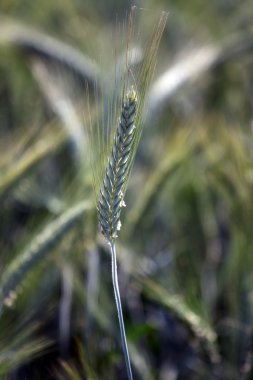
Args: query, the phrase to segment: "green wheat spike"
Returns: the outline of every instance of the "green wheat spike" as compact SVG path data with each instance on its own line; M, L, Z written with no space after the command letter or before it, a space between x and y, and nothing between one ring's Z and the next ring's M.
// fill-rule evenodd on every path
M125 184L127 181L129 172L131 153L135 139L135 131L134 118L136 113L137 103L137 97L136 92L132 89L127 94L122 109L120 121L115 136L113 148L105 172L102 188L100 191L100 197L98 201L98 212L101 229L108 242L114 241L117 236L117 232L120 228L120 216L121 210L124 205L124 192Z

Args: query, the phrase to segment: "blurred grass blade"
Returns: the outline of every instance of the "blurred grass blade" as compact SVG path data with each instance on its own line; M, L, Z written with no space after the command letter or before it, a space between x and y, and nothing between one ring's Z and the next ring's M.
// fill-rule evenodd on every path
M217 46L209 44L205 46L196 47L178 58L154 83L150 90L148 100L148 114L151 118L153 113L157 114L158 110L160 110L178 90L189 83L196 81L203 74L213 69L237 59L241 59L244 55L252 53L253 48L252 35L250 34L237 33L236 36L230 37L226 40L222 42L221 46L217 45Z
M63 42L49 36L30 27L25 26L20 23L2 16L0 19L0 44L20 49L23 52L29 55L38 56L48 59L70 70L83 81L93 84L100 76L100 71L96 63L87 57L79 51L71 46Z
M67 141L67 137L62 134L58 136L51 136L51 138L43 141L40 141L36 144L31 147L28 152L21 157L17 162L6 170L6 172L1 175L0 180L0 198L4 196L16 186L18 182L22 179L35 167L44 159L49 157L50 155L55 154L58 150L62 148Z
M71 313L73 301L73 268L67 263L63 265L61 276L61 294L59 312L59 335L60 347L62 356L66 356L68 352L70 342L71 320Z
M210 354L216 361L219 356L216 344L217 337L215 332L205 319L201 315L197 314L191 308L187 306L183 299L173 294L171 294L157 283L147 278L140 280L142 284L144 293L150 298L166 307L176 315L181 321L185 323L195 336L199 338L202 342L206 343Z
M23 365L27 362L33 359L37 356L41 354L45 349L49 348L53 344L48 340L41 338L31 340L27 343L23 344L16 348L14 346L11 350L5 349L5 352L0 352L0 376L11 373L8 371L12 371L17 367L22 364Z
M136 371L138 371L140 378L147 380L154 380L155 378L152 372L150 363L146 359L143 355L135 345L130 343L129 345L129 349L134 366Z
M48 224L41 233L36 236L24 251L17 256L3 271L0 281L0 312L5 301L10 295L13 297L17 288L25 277L27 273L33 269L38 263L48 255L53 247L57 244L60 239L64 237L64 234L76 224L83 216L85 211L89 210L91 207L90 203L86 201L87 202L81 202L65 212L54 221Z
M8 319L1 320L0 343L0 374L1 378L6 374L10 375L10 370L11 372L21 365L22 365L40 355L52 345L52 341L43 337L34 338L33 336L38 333L40 323L27 323L30 318L24 319L21 318L21 321L17 321L13 325L13 321Z
M191 135L191 130L188 128L179 131L173 139L173 140L169 142L168 152L155 171L148 180L146 185L142 191L142 196L138 198L136 205L130 213L127 221L128 225L126 230L130 233L137 230L139 225L155 201L172 172L191 154L194 146L194 139Z
M77 158L81 159L87 147L87 143L83 124L81 120L80 113L78 110L78 100L72 97L76 94L71 94L71 90L75 91L74 85L66 74L58 68L51 67L50 65L46 64L41 60L36 58L34 58L30 61L33 74L38 83L43 94L49 106L59 118L67 132L71 141L73 142L74 152Z
M180 88L188 82L199 77L199 75L211 68L216 61L220 51L215 46L207 46L199 48L188 53L179 59L166 71L155 81L149 93L148 104L149 115L151 116L154 110L156 114L163 104L167 102L172 95Z

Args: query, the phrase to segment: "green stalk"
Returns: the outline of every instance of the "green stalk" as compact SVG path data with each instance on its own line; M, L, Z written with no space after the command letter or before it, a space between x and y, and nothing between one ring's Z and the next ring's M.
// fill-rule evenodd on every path
M115 298L116 305L117 309L119 324L120 328L121 338L123 349L125 361L128 377L129 380L133 380L132 372L131 367L128 349L126 337L125 330L123 315L121 303L121 299L120 294L118 282L117 267L117 263L116 250L115 243L110 241L109 243L111 251L112 261L112 279Z

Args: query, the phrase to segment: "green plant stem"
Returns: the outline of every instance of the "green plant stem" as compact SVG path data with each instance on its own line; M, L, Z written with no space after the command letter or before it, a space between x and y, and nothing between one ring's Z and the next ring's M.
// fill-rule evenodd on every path
M112 260L112 279L115 298L119 322L121 337L124 354L125 361L127 369L128 377L129 380L133 380L131 367L128 349L125 331L123 315L121 303L121 299L120 294L118 282L117 267L117 263L116 252L115 243L113 242L109 242L111 250Z

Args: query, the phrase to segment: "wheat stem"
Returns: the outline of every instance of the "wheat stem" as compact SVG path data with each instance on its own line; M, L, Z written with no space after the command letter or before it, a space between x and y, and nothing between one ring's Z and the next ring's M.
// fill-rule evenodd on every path
M126 93L129 84L128 75L128 70L125 71L122 90L123 96L123 104L119 123L116 132L111 153L109 155L104 174L100 170L100 164L95 177L95 185L99 185L96 189L98 217L101 231L106 239L110 246L112 258L112 279L121 335L122 342L128 377L129 380L133 379L132 374L125 332L118 281L115 242L119 230L121 226L120 219L121 210L124 205L124 196L134 157L140 137L142 128L142 114L145 96L147 89L153 74L159 43L161 39L167 18L167 14L163 13L154 31L151 42L145 55L144 62L140 69L137 82L133 77L135 85L138 87L138 102L136 92L132 89ZM126 70L128 67L128 49L133 26L133 13L131 13L129 20L129 32L127 42L126 65ZM110 105L112 106L112 118L109 118L109 122L114 122L115 110L117 113L117 103L113 101ZM101 127L101 123L98 123L98 132ZM109 145L105 144L106 149ZM102 173L102 182L100 177Z
M116 252L115 243L110 241L109 245L110 245L112 260L112 277L115 300L117 308L118 317L120 329L122 343L124 354L125 361L127 369L128 377L129 380L133 380L130 361L127 343L124 324L123 314L122 310L120 293L119 288L118 282L117 267L117 263Z

